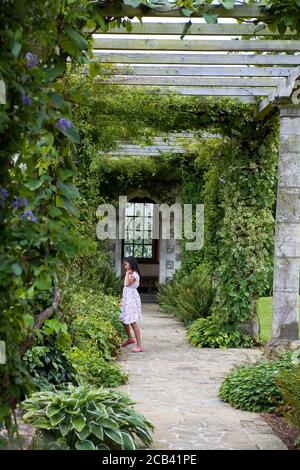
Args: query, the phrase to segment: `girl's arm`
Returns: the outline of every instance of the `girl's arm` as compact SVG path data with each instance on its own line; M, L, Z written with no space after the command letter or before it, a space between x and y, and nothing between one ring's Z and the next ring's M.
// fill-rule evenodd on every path
M132 271L127 271L125 277L125 286L127 287L131 285L135 280L135 278Z

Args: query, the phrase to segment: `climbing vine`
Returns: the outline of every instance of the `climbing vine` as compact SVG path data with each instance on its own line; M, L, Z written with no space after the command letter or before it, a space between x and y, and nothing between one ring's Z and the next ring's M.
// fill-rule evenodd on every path
M134 136L138 141L149 142L156 132L208 129L223 133L229 140L229 147L217 150L220 158L230 148L225 167L214 160L205 163L206 179L203 200L213 212L212 198L217 198L218 216L208 213L210 247L216 233L218 248L205 255L213 268L219 264L216 271L217 295L214 307L217 314L232 322L247 318L253 307L255 298L267 284L271 246L274 194L276 143L274 122L255 124L252 115L252 108L229 100L209 100L200 104L196 99L174 96L144 95L140 92L117 91L112 87L103 89L100 96L90 87L84 87L82 77L74 77L75 68L88 64L92 54L92 32L105 31L112 26L123 26L130 30L130 22L127 18L105 17L101 15L101 3L79 0L35 1L29 6L21 0L0 0L0 24L0 78L6 84L6 104L0 106L0 310L0 336L5 341L7 362L0 369L0 424L5 423L11 429L11 412L30 387L30 378L25 374L22 358L27 343L38 326L57 308L61 280L60 268L68 263L76 254L95 249L94 242L86 243L87 230L91 234L94 219L90 207L101 199L112 175L120 188L157 175L159 183L168 175L170 182L178 184L186 167L183 161L171 176L168 170L175 162L167 155L162 165L148 159L138 167L124 162L123 169L101 157L97 151L116 147L116 140ZM284 25L299 32L299 2L270 0L262 2L269 11L268 24L283 33ZM210 0L176 2L187 16L192 15L194 7L207 6L204 18L209 22L216 22ZM150 8L167 2L125 0L134 7L143 4ZM192 177L185 172L186 194ZM232 8L234 2L223 0L221 4L226 8ZM220 178L224 181L215 195L214 190ZM237 242L227 246L225 240ZM256 260L258 249L263 255ZM81 197L76 182L82 193Z

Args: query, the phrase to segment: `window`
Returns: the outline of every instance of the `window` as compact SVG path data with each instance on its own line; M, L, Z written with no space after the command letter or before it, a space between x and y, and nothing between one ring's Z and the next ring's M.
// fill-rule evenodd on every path
M125 227L124 250L124 257L133 256L141 260L155 261L155 244L153 238L153 203L147 202L131 202L126 204L125 217Z

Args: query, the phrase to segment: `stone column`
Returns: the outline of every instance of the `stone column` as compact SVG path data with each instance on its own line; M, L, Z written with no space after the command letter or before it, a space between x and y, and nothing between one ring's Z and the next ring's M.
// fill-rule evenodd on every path
M272 340L298 340L299 281L300 265L300 105L279 105L280 115L280 151L278 177L275 240L274 276L273 287L273 309Z

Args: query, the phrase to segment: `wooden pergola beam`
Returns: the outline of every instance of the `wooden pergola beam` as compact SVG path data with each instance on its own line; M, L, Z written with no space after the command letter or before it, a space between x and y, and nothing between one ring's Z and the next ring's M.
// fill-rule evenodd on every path
M185 53L163 53L144 51L146 52L126 52L118 51L114 52L108 51L101 51L97 50L94 55L94 60L104 63L151 64L181 64L185 65L189 64L194 65L262 65L266 66L277 65L289 66L300 65L300 55L282 54L278 55L254 54L211 54Z
M94 49L122 50L165 51L169 50L176 51L228 51L232 51L236 52L245 51L274 52L300 52L300 40L197 40L157 39L139 39L117 38L106 37L102 38L94 37Z
M186 76L209 77L213 76L226 77L224 76L233 77L287 77L292 73L292 68L282 67L230 67L222 66L211 68L213 67L199 66L181 66L155 65L151 66L145 65L122 65L120 64L116 66L101 69L101 75L111 75L111 74L148 76L148 75L171 76Z
M108 77L99 75L97 78L97 82L105 85L113 84L124 85L159 85L200 86L204 87L210 86L219 87L217 86L236 87L276 87L281 84L285 84L286 82L285 78L274 78L270 77L266 78L241 78L219 77L210 78L206 77L172 76L149 76L127 75L115 75Z
M159 8L156 10L145 7L147 6L142 6L135 8L125 4L121 1L113 1L110 5L99 7L99 13L104 16L111 17L179 17L184 17L179 7L175 7L170 4L170 9L163 11ZM205 7L199 7L198 12L191 15L194 17L202 17L205 12L213 10L219 17L228 18L240 18L247 19L256 18L263 19L268 17L267 10L255 5L237 5L233 8L229 10L220 5L211 5L209 8Z
M219 24L193 23L187 32L187 35L228 36L254 36L252 35L262 36L281 37L278 32L274 32L267 28L267 26L262 23L258 25L254 24L239 24L235 23L229 24ZM161 34L170 35L181 35L185 24L184 22L171 23L167 23L160 21L153 23L147 23L141 24L132 22L132 29L128 32L125 27L117 28L110 28L106 34L124 34L133 35L138 34L157 35ZM296 33L289 30L284 35L284 37L293 37Z
M187 95L201 96L240 97L238 96L251 98L254 97L259 97L268 96L270 93L270 87L229 87L227 86L215 88L209 87L185 86L181 85L174 85L162 87L156 87L148 85L145 85L141 87L143 91L147 92L147 87L149 93L153 94L158 93L162 94L177 93ZM110 86L114 87L125 86L123 85L115 84L117 85L110 84ZM258 102L256 101L250 101L251 102Z
M295 86L295 82L300 79L300 66L292 71L291 75L287 78L287 82L285 84L281 84L273 91L260 103L258 111L257 118L260 119L266 115L270 110L273 106L275 104L280 100L286 100L290 98L293 92ZM297 87L300 88L300 86Z

